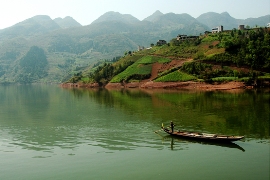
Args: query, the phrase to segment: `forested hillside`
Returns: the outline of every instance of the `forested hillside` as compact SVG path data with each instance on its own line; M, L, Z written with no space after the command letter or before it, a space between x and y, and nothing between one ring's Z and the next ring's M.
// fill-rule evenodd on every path
M181 40L173 39L168 44L161 46L156 45L151 48L136 52L128 52L125 57L121 58L116 62L107 62L94 69L88 70L75 75L69 82L76 83L98 83L102 85L109 83L125 83L149 81L164 82L191 81L203 81L207 82L224 81L243 81L247 83L252 83L256 82L260 79L270 79L270 28L258 28L251 30L234 30L222 33L201 35L198 39ZM155 70L157 74L155 76Z

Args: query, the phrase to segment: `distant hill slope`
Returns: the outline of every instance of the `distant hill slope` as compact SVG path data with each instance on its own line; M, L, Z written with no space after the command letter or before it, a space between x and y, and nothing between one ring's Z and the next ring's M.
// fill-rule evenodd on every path
M270 15L265 15L267 16L263 16L256 18L249 18L244 20L242 24L247 25L251 26L249 27L254 27L258 26L261 27L265 27L268 21L269 24L270 20Z
M1 31L0 32L0 37L3 41L3 39L8 39L18 37L27 37L35 35L40 35L59 29L61 29L61 27L48 16L42 15L38 15L16 24L8 28L4 29Z
M57 18L53 20L60 26L60 27L64 29L66 28L77 27L81 27L82 25L72 18L73 17L68 16L66 17L62 19L63 18Z
M263 16L258 18L239 19L236 19L230 16L229 13L225 12L224 12L220 14L213 12L209 12L201 15L197 18L198 21L206 25L210 28L213 28L222 25L224 26L224 29L229 30L235 28L237 29L239 25L243 25L253 27L257 26L261 27L265 27L268 21L269 23L270 19L270 15Z

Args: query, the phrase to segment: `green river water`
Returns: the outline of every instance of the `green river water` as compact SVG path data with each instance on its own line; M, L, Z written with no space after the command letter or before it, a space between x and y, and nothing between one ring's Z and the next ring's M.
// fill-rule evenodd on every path
M6 180L13 179L117 179L213 179L252 179L269 180L269 100L270 96L268 92L261 90L250 90L238 92L211 92L158 90L130 90L64 89L54 85L9 85L0 87L0 179ZM177 129L210 133L237 135L244 135L246 139L229 144L209 143L173 138L160 131L157 134L153 131L159 130L162 123L169 125L170 121L174 121Z

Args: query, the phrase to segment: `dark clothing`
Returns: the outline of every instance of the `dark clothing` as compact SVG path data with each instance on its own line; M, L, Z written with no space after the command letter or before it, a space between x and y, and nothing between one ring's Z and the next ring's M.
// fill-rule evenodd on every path
M171 120L171 125L170 123L172 134L174 131L174 126L175 126L173 122Z

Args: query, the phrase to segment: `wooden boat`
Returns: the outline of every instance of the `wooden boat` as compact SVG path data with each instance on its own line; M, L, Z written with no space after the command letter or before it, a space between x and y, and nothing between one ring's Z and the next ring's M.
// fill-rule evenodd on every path
M234 144L236 143L230 141L226 142L214 141L206 141L190 138L186 138L178 136L172 136L170 135L162 136L157 133L158 135L162 137L162 142L166 141L170 141L170 145L172 150L176 144L180 142L181 143L187 143L185 142L192 143L198 143L202 145L209 145L223 147L235 149L242 150L240 151L245 152L245 149L238 144Z
M185 138L201 140L208 141L226 142L230 142L239 140L244 138L244 136L234 136L226 135L210 134L204 133L192 132L180 131L178 130L173 132L168 128L162 127L163 131L173 136L181 137Z

